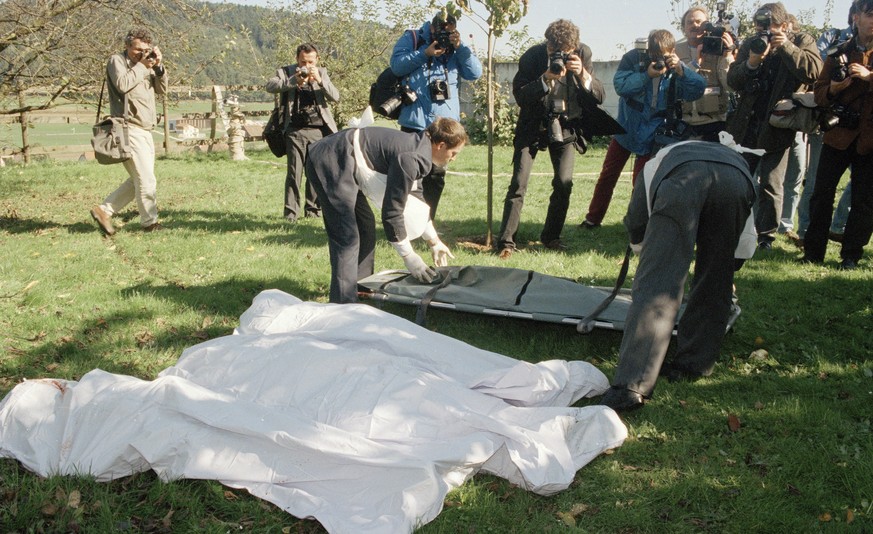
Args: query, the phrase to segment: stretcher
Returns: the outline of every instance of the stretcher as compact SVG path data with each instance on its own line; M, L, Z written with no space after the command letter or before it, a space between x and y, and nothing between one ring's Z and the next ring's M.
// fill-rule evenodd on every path
M566 279L520 269L484 266L453 266L437 268L439 278L430 284L419 282L406 271L400 270L383 271L358 281L360 297L380 302L391 302L418 307L416 322L422 325L426 323L426 313L429 308L571 325L581 333L590 332L592 328L623 331L631 299L631 289L590 286ZM734 299L727 330L731 328L742 311ZM684 303L677 317L677 323L684 310Z

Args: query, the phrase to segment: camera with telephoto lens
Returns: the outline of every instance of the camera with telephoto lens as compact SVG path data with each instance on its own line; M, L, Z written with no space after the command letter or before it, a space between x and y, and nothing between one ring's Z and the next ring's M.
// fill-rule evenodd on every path
M770 40L772 36L770 29L772 25L772 18L770 10L765 9L757 11L754 18L754 23L757 30L757 35L750 40L750 52L757 54L763 54L769 45Z
M819 125L820 129L824 132L828 131L838 126L850 130L855 130L859 128L861 118L859 112L849 109L848 106L841 104L835 104L830 109L821 119Z
M376 111L385 116L389 116L393 113L402 105L408 105L414 103L418 98L416 93L407 85L398 85L395 94L378 107Z
M827 56L833 59L835 63L835 67L831 72L831 80L837 82L841 82L850 76L849 71L849 64L850 66L849 56L855 49L855 39L851 39L847 41L829 48L826 52Z
M567 110L566 100L560 99L551 99L549 112L545 120L549 144L562 144L564 141L562 120Z
M569 58L569 54L565 52L561 51L555 51L550 54L549 59L549 71L555 74L559 74L565 69L566 63Z
M430 92L431 100L434 102L442 102L450 98L450 92L448 84L445 80L439 79L429 82L428 87Z

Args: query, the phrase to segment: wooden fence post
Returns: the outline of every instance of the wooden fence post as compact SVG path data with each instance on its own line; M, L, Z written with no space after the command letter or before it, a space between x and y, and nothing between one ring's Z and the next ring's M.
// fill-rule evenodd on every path
M25 165L30 163L30 150L28 138L28 119L26 111L21 111L20 116L22 144L22 151ZM19 88L18 93L18 100L20 108L24 109L25 105L24 90Z
M168 155L170 151L170 133L169 126L168 105L167 96L165 93L162 98L163 102L163 111L164 123L163 127L164 131L164 149L165 155Z

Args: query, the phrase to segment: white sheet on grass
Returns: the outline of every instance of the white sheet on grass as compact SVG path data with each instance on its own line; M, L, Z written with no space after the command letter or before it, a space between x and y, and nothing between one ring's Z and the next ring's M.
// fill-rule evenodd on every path
M275 289L259 293L234 334L185 349L178 363L150 381L93 370L77 382L47 379L22 382L0 403L0 456L14 458L39 475L88 473L104 481L152 468L164 481L179 478L212 479L270 501L298 517L315 517L331 532L405 532L436 518L446 493L483 469L531 491L547 495L568 488L577 470L605 450L620 446L627 430L613 411L603 406L565 407L583 396L599 395L609 386L606 377L589 363L554 360L531 364L475 348L365 305L336 305L305 302Z

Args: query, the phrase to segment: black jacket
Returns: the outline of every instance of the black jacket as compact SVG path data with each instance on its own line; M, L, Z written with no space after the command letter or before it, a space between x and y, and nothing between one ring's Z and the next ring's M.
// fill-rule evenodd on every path
M545 128L544 122L548 114L548 93L544 90L541 77L549 67L549 60L546 43L540 43L528 49L521 57L518 64L518 70L513 80L513 95L520 108L520 113L515 132L515 146L529 146L538 140ZM576 52L582 60L585 70L593 76L590 90L585 89L576 76L568 72L567 83L575 85L579 103L583 109L582 123L585 136L589 138L593 135L607 135L615 132L605 132L600 123L603 119L602 115L606 115L607 123L612 118L597 106L603 102L604 90L602 83L593 75L592 52L587 45L581 43Z

